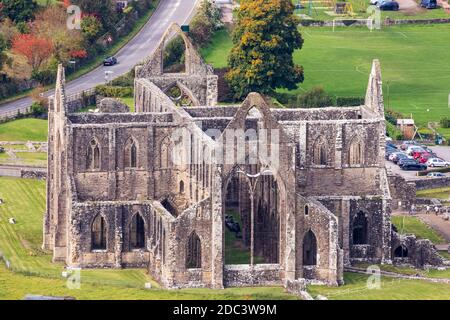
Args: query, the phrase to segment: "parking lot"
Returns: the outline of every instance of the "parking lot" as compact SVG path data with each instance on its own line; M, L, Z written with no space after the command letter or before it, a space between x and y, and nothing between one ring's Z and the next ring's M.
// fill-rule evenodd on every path
M403 170L396 164L392 161L386 160L386 168L394 173L399 174L407 180L427 179L431 179L430 177L422 176L417 176L417 171L411 170L412 171ZM437 157L449 162L450 162L450 146L435 146L429 147L436 155ZM445 176L450 176L450 173L444 173ZM400 145L397 145L399 151L403 151L400 149ZM419 144L421 143L416 143Z

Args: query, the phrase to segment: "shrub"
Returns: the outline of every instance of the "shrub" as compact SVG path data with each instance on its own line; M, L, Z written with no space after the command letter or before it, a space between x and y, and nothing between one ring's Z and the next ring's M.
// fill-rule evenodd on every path
M47 113L47 111L46 107L42 105L42 104L38 102L35 102L31 105L30 112L34 117L39 117Z
M133 67L130 71L125 74L118 77L110 82L111 85L113 86L128 87L132 87L134 86L135 70Z
M388 121L386 121L386 135L390 137L394 140L400 140L404 137L403 136L400 130L393 124Z
M365 98L363 97L336 97L336 101L335 105L339 107L344 106L360 106L364 104L365 102Z
M95 88L95 90L96 94L101 96L108 97L116 97L114 98L123 97L128 97L133 96L133 87L108 86L106 85L100 85Z
M179 36L169 41L164 51L163 61L163 65L165 70L171 70L175 72L180 67L176 67L184 63L185 47L184 40Z
M443 128L450 128L450 118L445 117L441 119L440 122L440 126Z
M332 97L327 94L323 88L319 86L320 87L315 87L311 89L305 93L297 97L297 103L298 107L305 108L316 108L327 107L333 105L333 101Z

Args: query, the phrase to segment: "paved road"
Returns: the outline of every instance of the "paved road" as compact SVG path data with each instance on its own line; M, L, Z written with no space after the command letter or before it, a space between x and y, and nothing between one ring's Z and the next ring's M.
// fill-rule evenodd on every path
M132 67L145 58L155 49L166 29L174 22L181 24L185 23L191 16L195 7L197 0L161 0L161 3L148 22L143 28L138 35L134 38L115 55L120 63L111 67L99 67L92 71L70 82L66 86L66 93L71 94L83 91L105 82L105 69L113 72L109 77L110 80L119 76L129 71ZM6 104L0 105L0 116L5 113L14 112L29 106L32 102L31 98L27 97ZM50 96L54 91L48 91L44 96Z

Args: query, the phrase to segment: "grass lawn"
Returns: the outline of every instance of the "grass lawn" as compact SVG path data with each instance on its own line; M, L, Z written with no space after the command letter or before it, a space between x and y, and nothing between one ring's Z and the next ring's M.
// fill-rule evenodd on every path
M387 27L371 32L365 27L342 27L333 32L329 27L302 27L300 30L305 41L302 49L294 53L294 61L303 66L305 71L305 82L297 89L289 93L298 94L321 84L328 93L338 96L364 96L372 61L375 57L381 61L385 106L401 112L406 116L412 115L419 125L426 126L427 121L438 121L441 117L450 116L450 108L448 108L448 96L450 92L450 66L447 62L450 49L450 24L440 25L411 25ZM232 44L227 31L223 30L216 33L210 45L201 51L206 61L216 67L224 67ZM450 138L450 130L437 129Z
M118 99L120 100L128 106L130 110L130 112L134 112L135 111L134 98L135 97L123 97Z
M38 152L34 153L28 152L17 152L15 153L17 157L18 158L14 159L9 158L9 156L4 153L0 154L0 163L5 164L20 164L25 165L45 167L47 164L47 154L45 153Z
M400 234L414 234L420 239L429 239L432 243L437 244L442 244L446 243L444 239L435 231L428 226L417 218L409 216L392 216L392 222L397 228L397 229Z
M60 276L64 265L51 263L51 254L41 249L42 237L42 221L45 208L45 181L0 177L0 197L6 202L0 206L0 251L9 262L11 270L7 270L0 258L0 299L21 299L27 294L37 294L73 296L80 299L227 299L297 299L297 297L286 293L282 287L232 288L224 290L196 289L172 290L163 290L149 277L144 269L109 270L101 269L81 270L81 290L69 290L66 286L66 280ZM143 290L145 282L153 282L153 290ZM14 226L7 222L10 217L14 217L17 222Z
M410 280L398 279L387 277L381 277L380 289L369 289L367 286L368 275L352 273L345 273L344 277L345 281L345 285L340 287L314 286L308 286L308 292L314 297L319 294L333 300L423 300L442 299L446 300L450 299L450 284L433 283L419 280Z
M25 118L4 123L0 124L0 141L47 141L47 120L36 119L32 118Z
M429 198L448 199L450 198L450 187L444 187L446 188L441 188L431 189L421 190L416 192L417 197Z

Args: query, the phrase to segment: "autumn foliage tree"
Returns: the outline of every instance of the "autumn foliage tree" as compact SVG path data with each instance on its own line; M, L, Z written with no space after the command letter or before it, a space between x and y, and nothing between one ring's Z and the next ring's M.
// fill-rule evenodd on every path
M235 97L239 99L254 91L266 94L272 94L277 88L296 89L299 82L304 80L303 67L293 64L293 51L302 48L303 40L298 29L299 20L294 14L294 7L291 0L241 0L237 15L237 21L233 36L234 46L230 54L228 63L230 69L226 76Z
M39 38L33 35L29 34L19 34L13 41L12 48L14 52L21 55L25 57L33 69L34 70L38 70L44 62L48 60L52 54L53 50L52 42L49 40L43 38Z

